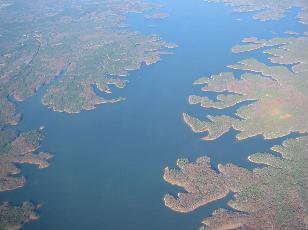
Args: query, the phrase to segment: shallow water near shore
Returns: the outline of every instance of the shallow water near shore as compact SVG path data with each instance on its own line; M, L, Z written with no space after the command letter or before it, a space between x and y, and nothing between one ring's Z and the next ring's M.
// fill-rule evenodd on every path
M270 38L274 36L288 36L282 33L289 30L302 33L304 26L295 21L295 11L290 12L282 22L260 22L252 20L250 14L235 14L230 8L220 4L209 4L202 1L181 1L169 0L164 2L166 7L161 10L171 15L166 20L145 20L142 15L129 14L128 29L161 36L163 40L175 43L180 46L173 50L174 54L163 56L159 63L149 66L143 66L140 70L131 72L128 86L124 89L115 91L116 96L127 97L126 101L109 105L100 105L94 110L71 115L53 112L40 102L44 89L40 90L37 95L17 105L18 111L23 114L23 119L18 127L21 130L37 129L43 124L45 135L41 150L55 154L48 169L39 170L32 166L21 166L23 173L28 179L25 187L12 191L0 193L0 200L18 203L28 199L43 205L40 210L41 218L25 226L28 230L71 229L129 229L140 230L175 229L180 230L197 229L202 219L211 214L214 209L226 207L226 201L232 199L232 195L187 214L175 213L164 206L163 195L168 192L174 194L182 190L166 184L162 177L165 166L174 167L177 159L183 157L193 160L202 155L211 156L214 168L219 163L231 162L250 168L255 166L247 161L247 156L252 153L268 151L272 145L281 143L283 139L267 141L257 137L238 142L235 138L234 130L215 141L207 142L200 140L201 135L194 134L183 122L182 113L187 112L204 118L208 113L215 114L217 110L205 110L198 107L188 105L188 96L193 93L200 94L199 88L191 84L199 77L226 71L225 66L252 55L250 54L233 54L229 51L233 45L237 44L245 37ZM265 60L264 55L256 53L256 59Z

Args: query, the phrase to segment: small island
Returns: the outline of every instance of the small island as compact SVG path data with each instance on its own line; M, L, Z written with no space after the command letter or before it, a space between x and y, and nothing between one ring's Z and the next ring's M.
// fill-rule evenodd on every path
M153 14L146 14L145 17L146 19L150 19L159 20L164 19L170 16L166 13L155 13Z

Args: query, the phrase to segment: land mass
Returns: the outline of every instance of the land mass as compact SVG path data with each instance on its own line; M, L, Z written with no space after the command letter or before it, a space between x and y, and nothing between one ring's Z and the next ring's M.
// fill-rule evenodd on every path
M13 125L17 125L22 116L16 109L16 103L36 94L44 85L45 87L41 101L46 106L57 112L78 113L84 110L94 109L97 105L125 101L124 97L112 95L113 87L123 89L128 83L126 77L130 71L139 69L143 64L150 65L159 62L161 55L171 54L166 50L176 48L174 44L163 41L156 35L146 35L136 32L130 31L126 23L126 14L130 12L141 13L151 9L159 9L161 5L144 2L143 0L110 0L102 1L98 0L88 1L75 0L71 1L51 0L42 1L5 0L0 2L0 192L21 188L27 180L20 173L19 164L34 164L41 168L48 167L48 160L52 157L49 153L39 152L40 142L42 138L42 130L18 133ZM24 223L34 219L34 207L27 202L20 207L15 207L5 202L0 208L0 229L20 229ZM162 13L153 17L163 17Z
M19 118L15 110L14 105L8 98L22 101L31 96L44 85L48 85L48 89L42 99L43 104L56 111L71 113L77 113L83 110L94 109L96 105L106 103L114 103L124 100L120 97L111 98L111 85L120 88L124 88L128 81L122 78L127 76L129 71L139 69L143 63L150 65L160 60L160 56L169 53L163 50L175 47L174 45L164 42L156 35L143 35L139 33L130 31L125 27L126 18L125 14L129 12L143 12L158 6L154 4L146 3L141 0L132 0L118 1L114 0L85 2L81 1L73 1L66 4L58 0L52 0L41 2L16 0L11 2L9 6L2 8L0 16L0 26L1 30L0 39L0 106L6 109L0 112L0 124L16 124ZM99 95L93 90L94 86L106 96Z
M239 140L258 135L262 135L267 139L271 139L285 136L292 132L307 133L308 129L308 106L306 102L308 98L308 91L307 93L308 81L307 77L308 71L308 37L286 38L276 38L269 40L246 39L244 44L233 47L232 51L236 53L247 52L253 49L266 48L263 52L269 55L269 59L272 65L267 65L253 58L240 61L236 64L228 66L229 68L245 72L238 77L231 72L226 72L199 79L194 84L199 85L203 85L202 92L214 92L219 94L214 100L206 96L192 95L189 98L189 104L199 104L205 108L225 109L233 107L238 104L244 102L248 103L240 105L233 117L224 115L220 116L208 116L208 121L202 121L197 118L184 113L184 121L191 127L194 132L207 132L207 136L202 139L209 140L217 139L232 128L240 132L237 136ZM283 65L290 65L290 68ZM252 48L255 44L257 47Z
M38 219L39 217L37 213L38 206L36 206L32 203L28 202L24 202L21 206L14 206L9 203L5 203L0 206L0 229L5 230L14 230L21 229L24 224Z
M308 170L306 166L308 163L308 137L304 136L296 139L289 139L281 145L272 147L272 150L281 156L274 155L270 153L257 153L250 156L248 160L265 166L251 171L232 164L222 165L218 164L218 171L211 168L209 157L200 157L194 162L189 162L187 158L178 160L177 165L179 169L172 169L166 168L164 174L164 179L171 184L184 188L187 192L178 193L177 197L167 194L164 199L165 205L173 210L180 212L190 212L213 201L220 199L224 197L231 192L235 193L234 199L227 203L235 211L219 210L215 211L212 216L203 220L204 226L200 229L295 229L306 229L308 222Z
M0 192L5 191L12 190L24 186L26 179L22 176L18 176L20 173L20 169L15 165L20 164L34 164L41 168L45 168L49 166L48 160L53 156L48 153L42 152L36 153L40 146L40 142L43 137L41 131L32 131L18 134L12 129L6 129L4 130L0 130Z
M237 131L236 139L240 140L260 135L267 139L286 137L282 144L274 146L268 153L256 153L248 157L249 161L261 166L253 170L249 170L230 163L225 165L219 164L217 170L212 168L210 160L207 156L198 158L195 162L191 162L187 159L178 159L176 169L165 168L164 177L166 182L183 188L186 192L181 192L176 195L166 194L164 198L165 205L175 211L184 213L192 211L211 202L224 198L231 193L235 194L233 199L228 202L230 209L218 209L211 216L204 219L200 229L204 230L253 229L307 229L308 223L308 170L306 166L308 162L308 123L306 117L308 117L307 93L308 83L308 42L307 33L303 36L288 32L288 37L267 40L250 37L244 38L241 44L233 47L231 52L240 53L261 50L269 56L269 65L252 58L243 60L233 65L228 66L232 71L198 79L194 84L202 86L203 95L189 95L189 104L197 104L206 109L210 108L224 111L231 108L236 110L232 115L229 110L225 115L207 116L207 120L202 120L183 112L183 118L186 124L196 133L207 133L203 140L215 140L233 128ZM254 18L263 21L281 19L289 8L299 7L298 21L307 24L307 2L299 0L290 1L220 0L210 0L207 2L221 2L231 4L237 12L256 12ZM285 136L295 131L301 137L289 139Z
M278 20L282 19L289 10L293 8L299 8L300 12L298 13L297 18L301 23L308 24L308 14L307 1L303 0L279 0L281 1L273 0L206 0L207 2L216 3L224 3L232 6L235 12L243 13L244 12L252 12L256 14L253 17L254 19L263 21L274 20Z

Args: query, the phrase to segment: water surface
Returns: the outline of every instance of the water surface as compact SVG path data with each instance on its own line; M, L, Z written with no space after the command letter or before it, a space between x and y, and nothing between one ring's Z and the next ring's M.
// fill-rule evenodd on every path
M197 229L201 220L217 208L226 207L226 202L231 196L188 214L178 214L164 207L162 199L166 192L176 193L181 190L165 183L162 178L163 170L166 166L174 167L177 158L188 157L193 160L197 157L206 154L213 159L213 168L219 163L231 162L250 168L255 166L247 161L247 155L253 152L268 150L272 144L279 144L283 140L264 141L260 136L239 142L235 140L233 131L212 142L204 142L185 125L182 119L182 111L204 117L209 114L216 114L217 110L203 110L195 106L188 106L187 99L190 94L200 92L198 87L192 86L192 82L201 76L226 71L225 66L250 55L246 54L235 55L230 52L231 46L237 44L244 37L256 36L260 38L272 38L274 32L282 36L284 31L290 30L302 32L304 28L293 19L295 12L291 12L283 22L263 22L253 21L250 14L235 14L230 8L220 4L209 4L198 0L186 1L166 0L163 11L169 13L170 17L164 20L144 20L142 15L130 14L128 24L130 29L149 34L159 34L163 39L179 45L173 55L163 56L159 64L144 66L140 70L132 72L129 77L130 82L126 89L116 91L117 95L127 97L127 101L116 104L99 106L96 110L88 111L75 115L56 113L41 105L40 99L45 89L25 102L18 104L18 110L24 115L19 130L35 129L44 124L46 136L42 144L42 150L50 152L55 155L49 168L40 171L33 166L20 166L28 182L24 188L0 194L1 201L7 200L18 203L29 199L43 204L40 220L26 225L25 229L32 230L72 229L76 230L93 229L129 229L140 230L175 229L180 230ZM264 55L258 54L257 58L265 60Z

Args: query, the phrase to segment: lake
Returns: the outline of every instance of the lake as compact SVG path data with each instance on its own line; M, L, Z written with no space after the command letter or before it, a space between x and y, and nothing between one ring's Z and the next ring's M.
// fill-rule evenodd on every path
M28 230L71 229L77 230L92 229L129 229L140 230L175 229L180 230L197 229L202 219L211 214L214 209L225 207L227 202L233 195L188 214L176 213L165 207L162 198L168 192L174 194L182 190L165 183L162 177L165 166L174 167L177 158L186 157L193 160L205 154L212 158L214 167L219 163L231 162L250 168L255 166L246 160L252 152L267 151L272 145L281 143L283 139L268 141L258 137L239 142L235 140L235 130L212 142L207 142L200 140L201 135L194 134L183 122L182 113L187 112L202 117L219 112L211 109L206 110L188 104L188 95L193 94L200 94L200 89L191 84L200 76L206 76L228 70L224 67L252 54L232 54L230 50L232 46L239 43L242 38L254 36L261 38L270 38L274 36L287 36L282 33L289 30L302 33L305 28L294 19L295 11L289 12L283 22L262 22L251 20L251 14L241 14L233 13L231 8L221 4L209 4L200 0L185 1L167 0L162 11L171 15L165 20L146 20L140 14L128 14L129 29L148 34L157 34L167 41L179 45L172 55L163 56L159 63L149 66L143 66L140 70L131 72L128 86L122 90L114 89L116 95L127 97L126 101L116 104L99 106L94 110L72 115L53 112L41 104L40 99L46 89L40 90L37 95L16 106L24 116L18 128L24 130L36 129L45 125L45 136L41 150L55 154L48 169L40 170L33 166L21 165L22 171L27 178L26 187L0 194L1 201L9 200L16 204L28 199L43 205L40 211L41 218L24 226ZM264 60L265 56L256 52L256 58Z

